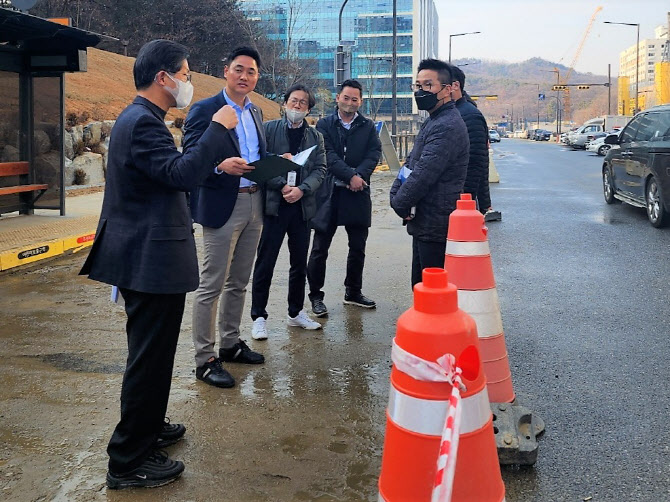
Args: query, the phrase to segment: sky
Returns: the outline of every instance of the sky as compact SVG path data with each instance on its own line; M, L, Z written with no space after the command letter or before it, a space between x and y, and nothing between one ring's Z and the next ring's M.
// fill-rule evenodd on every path
M620 52L636 43L636 26L606 25L603 21L640 23L640 40L653 37L654 29L661 24L667 24L667 14L670 10L670 0L469 0L434 0L439 15L439 58L448 59L449 34L480 31L481 34L452 37L452 59L473 58L512 62L518 62L537 57L570 66L592 15L599 5L603 7L597 16L575 67L576 71L607 75L607 64L612 64L612 76L616 77L618 73Z

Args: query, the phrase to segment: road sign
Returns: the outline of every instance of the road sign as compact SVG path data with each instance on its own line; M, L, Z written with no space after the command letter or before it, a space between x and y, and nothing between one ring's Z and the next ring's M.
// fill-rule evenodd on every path
M545 94L541 93L539 94L538 95L538 100L545 100Z

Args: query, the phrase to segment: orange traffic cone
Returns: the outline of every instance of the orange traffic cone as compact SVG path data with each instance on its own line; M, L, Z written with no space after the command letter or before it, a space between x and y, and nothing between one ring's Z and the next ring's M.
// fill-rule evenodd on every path
M458 289L459 307L473 317L477 325L484 370L487 379L488 391L491 402L502 403L514 401L515 397L509 365L498 298L483 215L476 208L476 204L469 194L462 194L456 210L452 212L449 221L445 262L445 268L448 272L450 279Z
M461 380L466 389L460 402L460 425L455 443L457 447L451 487L451 501L499 502L504 500L505 490L499 467L485 378L479 355L479 342L474 321L458 307L457 289L453 284L448 284L447 272L442 269L431 268L423 270L423 281L414 287L414 306L400 316L398 320L393 352L393 365L379 488L379 500L388 502L403 501L430 501L437 481L443 477L437 458L445 453L442 434L449 426L448 414L453 385L447 380L425 376L425 372L440 370L443 366L437 365L446 356L455 355L456 366L462 370Z

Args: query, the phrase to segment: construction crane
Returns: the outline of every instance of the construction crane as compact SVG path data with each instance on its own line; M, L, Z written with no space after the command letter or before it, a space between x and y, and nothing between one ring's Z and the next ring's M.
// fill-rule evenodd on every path
M591 30L593 24L598 14L603 8L602 6L598 6L592 15L573 58L572 62L567 72L561 81L562 86L568 84L570 78L576 64L580 56L585 43ZM563 116L571 120L571 111L570 88L566 87L564 91L564 100L563 98L564 111Z

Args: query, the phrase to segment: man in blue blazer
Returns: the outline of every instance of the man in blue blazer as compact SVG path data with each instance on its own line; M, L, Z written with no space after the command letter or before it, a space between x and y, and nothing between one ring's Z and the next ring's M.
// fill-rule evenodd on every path
M211 173L235 149L228 131L237 125L237 113L229 106L221 107L211 114L198 146L181 155L163 120L169 107L185 108L190 102L193 93L185 46L165 40L154 40L141 48L133 68L137 97L119 116L111 133L104 199L95 241L81 272L91 279L118 286L125 302L127 321L128 358L121 391L121 418L114 431L107 450L109 455L108 488L117 489L136 486L153 487L174 481L184 471L184 463L170 459L158 449L173 443L185 434L185 426L171 423L165 417L177 344L187 292L198 286L198 264L186 194Z
M224 68L226 86L221 93L198 102L192 106L185 122L184 151L187 155L192 149L200 147L200 143L213 114L222 106L229 105L236 111L238 122L236 127L228 131L228 138L234 145L234 150L219 166L223 173L211 173L191 194L191 208L193 220L203 226L204 257L199 286L195 294L193 312L193 338L195 349L196 379L217 387L232 387L235 383L233 376L222 366L222 362L249 364L263 364L264 356L250 349L240 337L239 329L244 305L245 295L263 224L263 196L260 187L243 176L254 168L248 164L266 156L266 144L260 109L250 101L248 94L254 90L259 77L260 57L257 51L248 47L239 47L231 53ZM219 332L219 352L215 351L217 323Z

